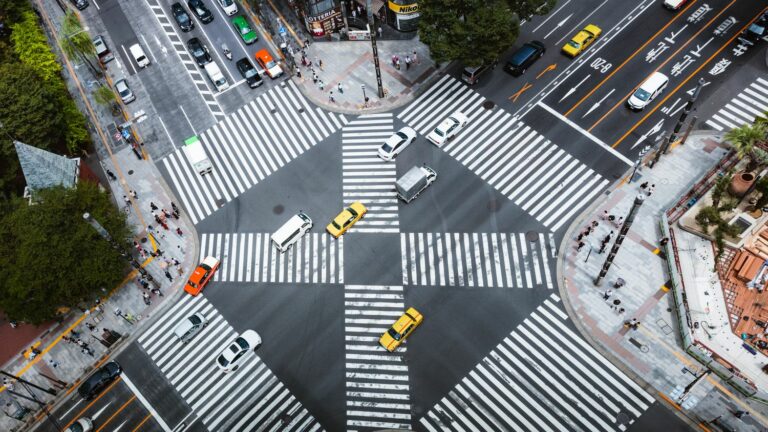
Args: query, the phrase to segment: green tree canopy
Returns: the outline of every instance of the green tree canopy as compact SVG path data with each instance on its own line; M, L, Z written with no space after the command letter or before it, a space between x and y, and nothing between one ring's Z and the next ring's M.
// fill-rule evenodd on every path
M731 143L735 148L740 159L747 158L750 160L746 171L755 170L755 166L759 158L757 154L758 150L755 146L757 143L765 140L768 129L766 123L757 122L752 124L745 124L729 131L725 136L725 140Z
M20 61L30 66L36 71L37 75L45 81L49 81L60 78L61 67L55 55L51 50L48 44L48 40L38 24L37 17L32 11L27 11L22 13L22 20L16 23L11 26L12 32L11 39L13 43L14 49Z
M123 214L113 204L109 196L92 183L82 181L76 188L68 189L60 187L40 191L35 205L29 205L26 200L19 198L6 202L0 215L0 234L4 240L0 244L0 272L4 275L0 280L0 307L11 319L40 323L55 317L57 309L63 306L74 307L84 301L92 301L104 289L111 289L124 278L128 262L83 219L83 214L88 211L112 236L129 250L130 231Z

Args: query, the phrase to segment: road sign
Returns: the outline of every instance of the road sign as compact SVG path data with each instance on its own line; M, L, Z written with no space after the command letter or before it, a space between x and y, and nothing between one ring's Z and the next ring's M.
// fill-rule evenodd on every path
M282 34L286 34L287 32L286 28L284 26L280 26L282 27L279 27L279 33Z

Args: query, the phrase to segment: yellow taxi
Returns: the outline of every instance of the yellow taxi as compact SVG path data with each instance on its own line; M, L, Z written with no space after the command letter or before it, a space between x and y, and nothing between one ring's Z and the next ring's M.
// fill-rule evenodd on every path
M562 49L563 53L571 57L575 57L585 50L599 37L602 32L600 28L593 24L589 24L572 38Z
M415 309L411 307L394 323L392 327L381 336L379 342L387 351L392 352L399 347L402 342L408 337L423 320L423 315Z
M220 261L216 258L212 256L208 256L197 267L188 280L184 288L186 292L193 296L197 296L203 289L210 280L220 265Z
M353 225L367 213L367 208L360 202L358 201L353 203L332 220L327 226L325 230L335 238L339 238L342 235Z

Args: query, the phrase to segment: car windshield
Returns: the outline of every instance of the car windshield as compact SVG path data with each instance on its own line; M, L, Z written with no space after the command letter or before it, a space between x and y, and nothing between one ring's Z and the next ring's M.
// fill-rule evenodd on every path
M356 211L351 207L350 206L347 210L351 215L353 217L349 218L351 219L357 216L358 215Z
M392 151L392 147L386 143L384 143L381 148L384 152L388 152Z
M245 69L244 74L246 78L250 78L258 74L254 68L247 67L249 68Z
M221 86L225 84L227 82L225 78L222 78L218 80L217 79L216 84L217 86Z
M229 364L229 361L222 355L220 355L217 360L220 366L225 367Z
M187 23L189 20L189 18L187 14L185 13L180 13L177 17L179 22L182 23Z
M192 315L194 316L189 317L189 319L192 323L193 325L197 325L201 323L202 322L199 317Z
M445 132L439 127L436 127L433 132L437 135L441 137L445 136Z
M341 229L341 227L336 221L332 221L331 225L335 228L337 229Z
M194 288L197 288L198 285L194 282L190 280L188 281L188 285L189 285Z
M402 141L407 140L408 136L403 133L398 131L395 135L396 135L401 138Z
M648 101L650 97L650 93L640 88L635 92L634 96L640 100L643 101Z
M246 24L241 26L241 34L245 35L251 32L251 31L250 27Z
M231 6L233 4L233 0L220 0L221 3L225 6Z
M574 48L579 49L581 45L578 43L572 40L568 42L568 45Z
M204 55L204 51L201 46L197 45L198 46L193 46L193 55L196 57L201 57Z
M397 332L392 328L391 327L388 331L388 333L394 340L398 341L401 339L402 335Z
M240 337L238 337L235 341L236 344L240 346L243 350L247 350L249 347L248 343L244 338Z
M84 432L84 430L82 426L81 426L79 422L73 424L66 430L69 432Z
M270 61L266 63L266 67L267 69L271 69L277 66L276 62L274 60L270 60Z

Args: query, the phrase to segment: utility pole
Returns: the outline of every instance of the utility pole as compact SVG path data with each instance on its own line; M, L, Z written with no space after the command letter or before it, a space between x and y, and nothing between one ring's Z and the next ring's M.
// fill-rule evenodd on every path
M133 256L132 254L125 251L120 244L114 241L110 234L105 230L101 224L97 221L88 213L84 213L83 216L84 220L88 223L124 257L129 261L132 266L138 270L141 275L146 277L150 281L154 280L151 274L149 274Z
M692 111L693 105L696 101L702 88L706 82L702 77L697 81L697 85L691 97L688 101L673 131L668 138L660 147L657 151L650 165L651 169L657 162L662 154L666 154L672 142L676 141L679 133L687 117L690 113Z
M367 13L369 34L370 34L373 53L373 57L377 81L378 91L378 98L384 98L384 91L383 87L376 40L376 30L374 24L372 5L372 0L366 0Z
M45 389L36 385L17 376L9 373L3 370L0 370L0 374L1 374L12 379L16 382L20 383L31 397L23 395L9 389L6 389L10 394L33 402L40 406L47 418L53 425L56 431L64 431L58 423L51 415L48 409L48 405L39 400L34 392L30 390L29 385L39 390L54 396L58 393L53 388Z
M646 197L642 193L636 197L630 210L626 217L613 246L607 257L605 262L598 276L594 281L595 286L600 284L610 268L616 255L618 252L623 241L627 234L639 208L643 203Z

